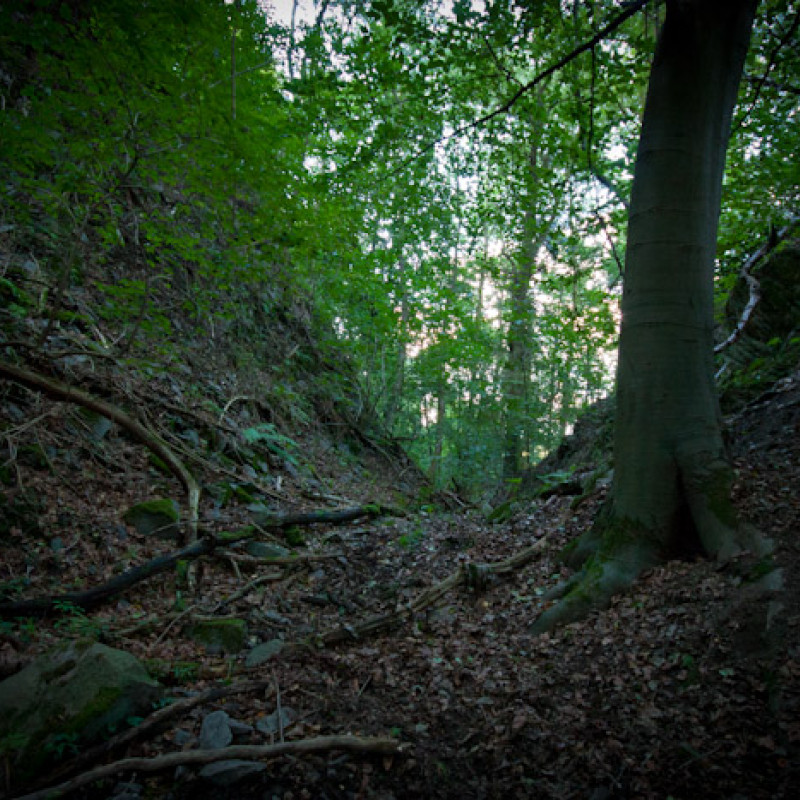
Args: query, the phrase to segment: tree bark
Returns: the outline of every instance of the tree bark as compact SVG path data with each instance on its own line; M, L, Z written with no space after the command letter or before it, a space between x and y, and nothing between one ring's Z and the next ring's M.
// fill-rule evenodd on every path
M713 274L723 172L731 119L758 0L668 0L666 17L652 67L636 163L630 209L618 368L614 482L610 507L573 553L578 563L591 555L576 587L558 605L541 616L534 627L538 632L577 618L630 584L641 571L668 557L692 551L725 560L754 542L737 522L730 497L732 473L724 448L713 369Z

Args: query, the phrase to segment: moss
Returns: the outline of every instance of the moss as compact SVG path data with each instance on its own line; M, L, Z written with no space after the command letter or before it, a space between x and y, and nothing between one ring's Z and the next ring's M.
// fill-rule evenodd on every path
M215 619L198 621L187 630L187 634L190 638L206 647L208 651L213 652L238 653L243 649L247 633L245 620L235 619Z
M285 530L284 535L287 543L292 547L305 547L305 541L300 528L297 526L291 526Z
M255 536L258 531L254 525L249 525L234 531L223 531L215 534L216 538L223 544L232 543Z
M123 514L123 519L140 533L144 535L154 534L166 538L175 538L178 534L178 523L180 519L177 503L172 499L157 498L134 505Z

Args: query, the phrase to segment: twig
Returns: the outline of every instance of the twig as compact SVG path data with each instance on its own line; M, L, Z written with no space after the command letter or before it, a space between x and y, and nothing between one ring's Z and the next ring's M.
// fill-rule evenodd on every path
M153 644L150 649L154 648L165 638L167 634L178 621L192 613L198 607L197 603L189 606L173 618L159 635Z
M435 603L454 588L462 584L468 585L477 583L475 576L482 579L491 574L498 575L510 573L527 564L535 558L547 543L547 537L543 537L532 545L513 556L499 562L484 564L463 564L454 572L445 579L422 592L408 604L400 606L393 611L375 615L356 625L344 625L320 635L317 639L317 643L326 646L359 639L368 634L374 634L416 614Z

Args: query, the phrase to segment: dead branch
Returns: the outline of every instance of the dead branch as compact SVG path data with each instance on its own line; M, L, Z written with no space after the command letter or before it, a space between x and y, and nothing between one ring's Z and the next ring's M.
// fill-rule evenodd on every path
M219 749L176 752L151 758L137 757L124 759L97 767L60 784L18 797L17 800L52 800L74 790L119 773L129 771L156 772L180 766L197 766L230 759L263 760L286 755L295 756L340 750L347 752L388 756L400 754L402 750L401 745L396 739L342 735L338 736L324 736L270 745L238 745Z
M284 528L296 525L329 524L344 524L365 517L394 516L406 516L402 510L377 504L370 504L362 506L340 509L280 514L261 514L257 516L258 524L265 528Z
M70 604L86 610L95 608L146 579L171 569L180 561L192 561L200 557L214 553L217 549L256 536L257 530L244 529L235 533L216 535L210 534L178 550L157 556L149 561L116 576L105 583L81 592L74 592L61 595L0 603L0 618L35 616L45 616L58 609L60 604ZM261 559L261 563L272 565L288 565L342 557L342 552L327 554L301 554L283 557Z
M188 541L193 542L197 539L198 512L200 489L199 485L192 474L164 441L140 422L109 402L55 379L0 360L0 376L42 392L56 399L78 404L106 417L119 425L149 449L168 466L184 487L187 494L189 517L188 525L189 531Z
M714 354L719 353L737 341L742 335L761 297L759 281L752 275L752 271L758 263L770 253L780 242L784 240L794 227L800 224L800 217L794 217L788 224L778 231L773 231L768 240L753 254L746 260L740 271L740 277L744 279L748 285L749 291L749 298L736 326L726 340L714 347Z

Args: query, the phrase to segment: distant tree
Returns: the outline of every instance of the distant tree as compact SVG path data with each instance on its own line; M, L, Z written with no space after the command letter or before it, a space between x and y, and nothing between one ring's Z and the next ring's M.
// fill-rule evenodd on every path
M731 120L758 0L670 0L652 66L636 163L630 208L618 373L614 479L611 502L593 530L580 540L571 558L585 566L577 582L558 604L541 616L533 628L540 632L577 618L631 584L642 571L673 555L699 551L722 560L756 544L755 537L739 524L730 497L732 469L725 455L713 368L713 278L723 173Z

